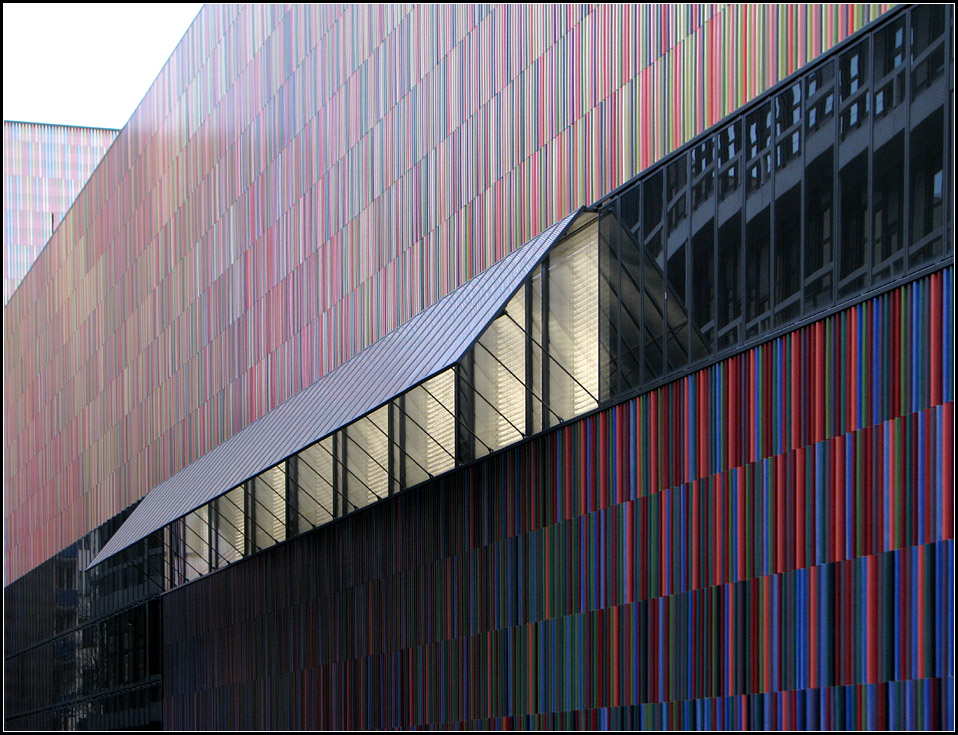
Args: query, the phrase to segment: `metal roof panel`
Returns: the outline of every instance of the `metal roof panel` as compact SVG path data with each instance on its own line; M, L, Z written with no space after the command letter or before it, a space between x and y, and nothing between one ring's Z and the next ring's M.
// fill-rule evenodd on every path
M500 310L549 249L579 215L577 210L412 318L154 488L145 497L91 563L91 567L221 495L264 470L343 427L458 361Z

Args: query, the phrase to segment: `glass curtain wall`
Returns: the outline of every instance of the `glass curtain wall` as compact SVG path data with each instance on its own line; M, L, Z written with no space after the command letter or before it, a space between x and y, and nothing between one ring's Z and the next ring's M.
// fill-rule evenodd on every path
M602 345L611 397L641 392L688 369L762 339L785 326L824 312L881 286L951 257L948 208L951 178L944 162L951 159L951 95L946 61L953 59L946 6L915 6L751 103L749 107L600 203L603 238L610 246L601 269Z

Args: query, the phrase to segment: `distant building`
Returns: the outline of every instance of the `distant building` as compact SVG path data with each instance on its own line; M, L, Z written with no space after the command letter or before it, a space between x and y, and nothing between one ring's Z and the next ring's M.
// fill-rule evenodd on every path
M120 131L108 129L3 121L4 189L4 300L6 304L99 162Z
M11 728L332 729L344 728L953 729L954 677L953 9L949 6L206 6L5 310L6 725Z

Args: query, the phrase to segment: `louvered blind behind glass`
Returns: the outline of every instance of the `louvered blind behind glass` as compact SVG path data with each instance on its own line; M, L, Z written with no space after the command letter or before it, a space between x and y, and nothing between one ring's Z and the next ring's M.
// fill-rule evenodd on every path
M218 566L238 560L243 555L245 547L245 533L244 529L245 517L244 511L245 489L241 486L230 491L216 500L216 549Z
M349 512L387 496L389 488L388 464L389 460L388 415L388 406L383 406L347 427L344 432L347 438L346 451L346 466L348 470L346 479L347 497L345 512Z
M298 498L298 510L303 519L314 527L332 520L334 508L333 473L332 436L299 452L297 468Z
M517 441L525 434L526 391L525 386L525 333L521 327L525 321L525 306L524 289L520 289L506 307L506 313L495 320L482 335L473 349L474 361L476 454L481 455Z
M402 410L405 423L403 442L406 455L405 470L405 485L410 486L450 469L454 466L455 438L455 387L454 372L450 368L406 393L402 399Z
M184 536L186 569L185 570L186 578L191 580L209 572L209 543L208 506L204 506L186 515L184 526Z
M550 423L557 423L597 407L599 365L598 342L598 224L594 223L574 233L561 242L549 256L548 265L548 362Z
M266 470L253 480L253 496L254 502L253 517L255 521L254 537L257 549L262 549L286 539L285 473L277 466Z

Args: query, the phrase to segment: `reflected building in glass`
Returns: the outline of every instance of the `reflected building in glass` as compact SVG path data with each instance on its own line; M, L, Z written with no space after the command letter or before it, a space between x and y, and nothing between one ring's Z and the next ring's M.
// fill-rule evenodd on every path
M169 244L193 270L172 267L157 288L183 313L168 361L196 367L172 373L180 406L251 364L225 397L182 409L198 446L163 444L171 460L121 513L31 570L25 556L7 562L7 725L161 725L168 728L945 729L954 725L953 326L953 21L951 8L695 8L481 9L382 10L362 35L355 10L236 10L250 41L249 89L288 77L264 109L293 116L312 50L341 42L313 32L327 25L356 44L339 69L357 116L306 124L323 146L279 126L258 158L223 153L239 173L270 185L247 192L213 166L205 179L202 123L187 137L184 167L164 183L199 187L181 205L214 243L225 237L230 256ZM390 82L422 94L430 125L403 118L402 165L383 159L362 186L336 174L377 154L364 116L393 120L376 64L427 28L439 34L421 53L419 75ZM640 70L583 113L585 86L612 84L600 74L558 90L552 66L612 21L637 32L614 47ZM689 59L716 60L731 39L748 59L741 99L722 110L717 80L689 72ZM453 212L452 220L397 257L376 227L402 228ZM214 55L213 32L233 12L207 8L183 44ZM517 76L457 64L478 48L529 59L532 67L492 54ZM503 160L543 145L558 162L549 178ZM563 158L565 130L587 137L607 123L614 151L597 142ZM232 339L224 362L193 362L182 346ZM391 176L426 196L388 219ZM335 186L349 195L297 209L297 191ZM281 341L304 313L323 304L322 328ZM347 219L351 226L314 250L304 235ZM449 202L487 176L492 194L460 207ZM539 110L524 112L511 85L538 87ZM669 103L672 72L699 95ZM462 94L447 112L429 96L452 86ZM563 175L584 160L582 188L563 189ZM37 603L57 597L56 620L30 615ZM251 217L246 235L236 230L236 195ZM456 149L440 134L461 113ZM237 311L235 304L260 292L266 306ZM330 367L302 377L316 355ZM641 115L627 134L611 122ZM133 268L148 281L157 260ZM43 692L27 691L54 676L59 683ZM213 283L193 302L193 284ZM823 53L796 61L817 43ZM629 176L615 168L632 155ZM370 324L376 340L355 337ZM765 42L781 56L757 54Z

